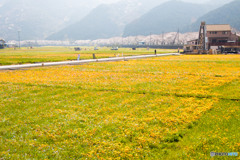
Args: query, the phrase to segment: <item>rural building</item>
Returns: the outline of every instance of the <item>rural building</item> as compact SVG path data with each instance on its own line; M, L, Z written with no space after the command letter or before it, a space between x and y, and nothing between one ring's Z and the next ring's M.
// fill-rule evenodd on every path
M198 39L194 39L194 40L187 41L187 44L190 45L197 45L198 43Z
M205 22L201 22L201 24L199 32L199 38L194 40L188 41L187 45L184 46L184 51L186 52L203 53L207 53L209 50L212 54L212 50L220 51L223 52L222 48L228 48L228 50L223 50L226 51L236 53L240 50L235 48L239 48L240 44L239 39L240 41L240 36L235 33L233 33L231 28L229 24L222 24L206 25Z
M17 47L16 43L7 43L4 45L8 48L16 48Z
M140 44L138 45L145 45L145 42L143 41L138 43Z
M74 51L81 51L81 49L82 48L78 47L73 48L76 50Z
M187 46L186 44L183 48L184 52L187 53L188 52L198 54L198 49L200 46L201 45L196 45L192 44L194 45L189 44Z
M206 38L207 48L210 52L215 51L215 52L218 51L222 53L225 52L238 53L239 51L239 47L238 47L240 44L239 40L240 36L235 33L233 33L231 28L229 24L220 24L218 25L206 25L206 32L207 30Z
M1 38L0 39L0 49L4 49L5 44L5 40Z
M192 39L194 40L187 41L187 45L184 46L183 49L185 53L188 52L194 53L192 52L197 53L198 53L198 47L199 49L200 45L198 45L198 39Z
M212 45L219 43L233 43L238 42L240 37L235 33L232 33L231 28L229 24L226 24L222 25L206 25L207 33L208 42L211 46Z

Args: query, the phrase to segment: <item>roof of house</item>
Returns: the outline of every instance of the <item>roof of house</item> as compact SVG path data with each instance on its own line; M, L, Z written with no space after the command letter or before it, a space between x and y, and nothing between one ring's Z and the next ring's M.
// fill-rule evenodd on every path
M231 31L231 28L229 24L220 24L218 25L206 25L207 29L207 31Z
M199 39L193 39L186 42L196 41Z

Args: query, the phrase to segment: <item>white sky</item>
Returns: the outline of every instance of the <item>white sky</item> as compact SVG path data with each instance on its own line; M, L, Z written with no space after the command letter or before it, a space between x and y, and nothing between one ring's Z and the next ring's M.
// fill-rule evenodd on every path
M185 2L198 3L205 3L209 1L210 0L181 0Z

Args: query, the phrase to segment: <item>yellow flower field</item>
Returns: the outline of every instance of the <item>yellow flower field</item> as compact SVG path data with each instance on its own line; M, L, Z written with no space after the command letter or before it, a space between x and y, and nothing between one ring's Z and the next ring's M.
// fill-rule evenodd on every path
M155 58L117 62L103 63L96 63L74 66L59 66L9 71L0 71L0 158L5 159L131 159L157 159L194 158L204 159L209 151L205 146L198 154L193 154L197 149L193 147L201 143L196 140L186 147L183 142L191 130L197 128L199 123L205 124L204 118L214 110L219 109L220 104L224 106L223 101L231 102L233 107L228 116L222 117L230 121L232 113L239 112L238 105L231 99L240 99L238 87L240 76L240 55L220 55L214 56L202 55L200 56L179 56ZM231 144L234 151L239 151L239 141ZM232 83L236 85L230 89L222 88ZM212 146L208 149L217 149L218 143L216 147ZM186 153L178 155L184 149ZM221 137L223 133L219 134L214 134ZM169 157L168 153L175 153ZM236 130L240 129L238 124Z

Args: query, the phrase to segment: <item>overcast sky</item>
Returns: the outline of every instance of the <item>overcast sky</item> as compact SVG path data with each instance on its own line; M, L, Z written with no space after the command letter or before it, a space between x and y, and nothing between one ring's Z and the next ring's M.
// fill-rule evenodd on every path
M179 0L181 1L195 3L205 3L211 0ZM111 3L111 1L107 0L99 0L100 2L107 3ZM119 0L112 0L112 2L121 1ZM165 1L169 1L171 0L167 0ZM160 1L162 0L158 0Z
M114 3L122 0L0 0L0 4L5 4L3 3L9 2L16 3L16 1L21 2L33 1L31 2L33 3L39 1L42 3L46 3L45 2L52 4L50 3L55 3L57 5L61 3L63 3L69 5L90 5L94 7L95 7L100 4L104 3L111 4L109 3ZM225 3L230 1L232 0L179 0L181 1L195 3L205 3L211 1L214 3L215 2ZM148 4L149 3L153 5L154 4L158 5L159 4L162 2L170 1L172 0L148 0ZM127 0L130 4L131 2L132 1L138 1L136 0ZM141 1L147 1L145 0L138 0Z
M186 2L199 3L205 3L210 0L182 0Z

